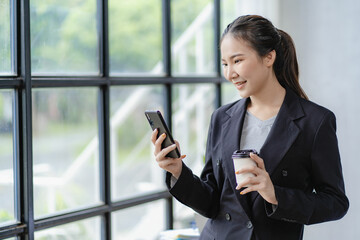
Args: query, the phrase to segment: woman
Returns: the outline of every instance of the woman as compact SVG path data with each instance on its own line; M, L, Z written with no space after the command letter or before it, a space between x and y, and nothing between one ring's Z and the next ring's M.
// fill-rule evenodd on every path
M291 37L285 32L275 28L270 21L260 16L248 15L238 18L228 25L222 36L220 44L224 74L226 79L234 84L243 99L219 108L212 115L208 136L205 165L200 178L194 175L182 160L185 156L175 159L165 157L167 153L176 148L176 144L161 150L161 144L165 136L157 137L157 129L153 132L151 140L155 146L155 156L159 166L168 172L166 180L170 192L176 199L203 215L209 218L199 239L282 240L302 239L304 224L311 224L339 219L346 214L349 204L345 192L337 140L335 116L332 112L309 101L299 84L298 75L298 67L295 50ZM239 148L256 149L259 155L251 154L251 158L257 163L256 167L244 168L235 173L232 160L232 153ZM253 173L255 177L249 177L237 185L234 174Z

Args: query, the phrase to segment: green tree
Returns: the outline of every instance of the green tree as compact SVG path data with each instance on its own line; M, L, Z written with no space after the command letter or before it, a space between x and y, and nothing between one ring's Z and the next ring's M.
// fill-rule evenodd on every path
M67 73L76 72L85 74L88 73L97 73L99 70L98 62L99 56L96 23L96 0L74 0L52 1L43 1L35 0L30 2L31 16L31 35L32 57L32 68L37 72L52 72Z
M99 57L96 20L97 12L95 0L65 0L60 2L33 0L31 4L31 22L32 58L33 68L41 72L65 72L96 73L98 69ZM109 36L111 69L116 72L132 72L138 73L151 71L162 58L161 0L109 0ZM210 0L172 0L172 41L174 42L191 23Z
M122 1L113 0L109 2L109 36L111 69L117 72L148 72L152 70L158 61L162 60L162 41L161 18L161 0L120 0Z

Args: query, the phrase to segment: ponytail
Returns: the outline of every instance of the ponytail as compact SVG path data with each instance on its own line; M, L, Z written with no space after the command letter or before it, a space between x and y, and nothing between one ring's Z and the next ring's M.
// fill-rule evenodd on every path
M277 30L280 36L280 43L274 48L277 54L275 62L273 67L277 78L280 84L284 87L288 87L294 91L297 95L305 99L309 99L306 94L301 87L299 83L299 73L295 47L292 39L289 34L282 30L278 29Z
M273 50L276 50L276 59L273 68L276 76L280 84L285 88L287 87L291 89L300 97L307 99L309 99L299 84L299 73L296 53L293 41L287 33L274 27L272 23L267 19L257 15L245 15L239 17L227 26L222 35L220 43L225 36L230 33L236 38L246 40L258 54L261 58Z

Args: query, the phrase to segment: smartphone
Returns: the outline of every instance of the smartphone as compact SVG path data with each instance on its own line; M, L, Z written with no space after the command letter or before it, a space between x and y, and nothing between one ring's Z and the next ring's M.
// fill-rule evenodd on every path
M166 137L162 144L162 149L167 147L175 143L163 117L160 111L155 111L145 110L145 115L152 129L153 130L158 129L158 138L161 134L166 133ZM167 154L166 157L176 158L180 158L180 153L178 149L179 148L177 148Z

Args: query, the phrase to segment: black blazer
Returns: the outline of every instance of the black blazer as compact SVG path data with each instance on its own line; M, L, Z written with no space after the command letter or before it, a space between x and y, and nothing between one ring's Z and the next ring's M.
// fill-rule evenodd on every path
M190 169L183 163L182 173L174 186L170 188L170 176L168 172L166 181L170 192L176 199L203 215L209 218L199 239L228 239L248 240L252 239L261 240L302 240L304 224L310 224L339 219L345 215L350 205L345 195L344 184L336 134L336 122L334 114L330 111L309 101L301 98L287 88L285 98L271 130L259 154L265 163L266 168L274 184L278 205L276 210L257 193L247 194L242 197L236 189L236 183L234 169L231 154L239 148L242 127L249 99L242 99L236 102L220 107L212 115L208 136L205 160L205 165L200 178L194 175Z

